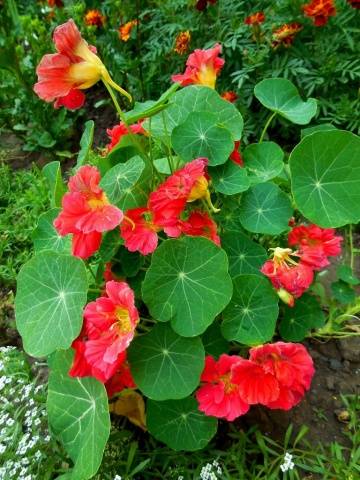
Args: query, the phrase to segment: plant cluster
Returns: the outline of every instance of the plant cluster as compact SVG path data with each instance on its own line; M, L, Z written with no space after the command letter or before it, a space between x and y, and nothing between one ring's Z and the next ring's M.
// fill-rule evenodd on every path
M77 162L65 187L58 162L47 164L45 172L51 186L52 209L41 216L33 236L36 255L23 266L19 274L16 301L16 323L27 353L36 357L48 357L50 372L47 405L50 426L74 462L69 478L86 479L97 473L110 432L109 398L115 399L114 409L173 449L193 451L203 448L216 433L219 418L233 421L257 403L271 409L287 410L298 404L310 387L314 371L313 362L304 345L297 343L314 330L332 333L333 323L325 323L314 281L317 272L329 266L329 257L340 257L343 237L334 230L360 221L360 170L357 163L360 141L355 134L322 124L302 131L302 139L289 153L268 138L268 129L275 116L290 125L307 125L317 115L317 101L311 97L304 102L295 86L285 78L262 79L253 90L258 102L270 113L258 140L239 151L245 122L234 105L215 91L216 81L225 64L220 43L209 49L197 50L188 56L184 73L173 75L174 84L156 101L135 102L131 110L122 112L115 91L132 101L131 95L116 83L93 47L84 40L72 19L56 28L53 38L57 53L47 54L40 61L35 93L48 103L73 109L83 106L85 90L101 81L108 91L121 121L108 131L111 141L101 155L92 152L93 122L86 123ZM350 245L350 265L340 272L347 285L358 282L352 271L353 251ZM341 321L338 334L351 335ZM288 459L283 469L292 466Z

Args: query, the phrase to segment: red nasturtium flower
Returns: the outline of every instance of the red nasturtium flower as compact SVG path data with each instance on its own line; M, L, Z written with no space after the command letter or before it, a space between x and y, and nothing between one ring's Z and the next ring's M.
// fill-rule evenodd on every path
M121 25L118 30L120 40L127 42L130 38L131 33L133 28L138 25L139 21L135 19Z
M274 252L273 259L266 261L262 267L261 272L268 277L282 300L290 306L294 306L294 298L298 298L308 289L314 279L313 268L303 262L301 256L299 262L295 261L292 257L300 257L297 253L288 248L275 247Z
M230 102L230 103L234 103L238 98L238 95L233 91L226 91L221 94L221 96L222 98Z
M189 56L186 62L186 68L184 74L177 74L172 76L172 80L179 83L183 86L194 84L204 85L211 88L215 88L216 79L225 62L219 55L221 54L222 48L220 44L216 44L213 48L205 50L197 49L192 53Z
M100 59L96 54L96 48L88 45L81 35L74 21L70 19L66 23L59 26L55 29L53 36L53 40L58 53L44 55L37 68L38 81L34 86L34 91L39 97L47 102L54 102L54 107L58 108L62 106L72 109L77 109L83 106L85 100L85 96L82 90L89 88L100 80L103 80L131 100L130 95L123 89L113 82L106 68Z
M219 246L220 246L220 238L217 233L217 225L208 214L208 213L195 210L190 213L189 218L185 221L181 221L181 232L187 235L196 236L201 236L209 239Z
M208 188L208 181L206 177L206 168L208 161L206 158L199 158L187 164L170 176L153 192L149 195L148 207L153 215L153 220L155 224L161 226L169 236L177 236L170 231L172 226L176 228L179 218L185 207L187 202L191 202L203 198L209 200L210 196Z
M277 48L278 46L283 45L286 47L290 47L294 40L296 34L301 31L303 27L300 23L292 22L293 23L284 24L279 28L273 31L272 38L273 40L272 44L273 48Z
M328 21L329 17L336 15L336 10L334 0L311 0L310 2L302 7L304 14L309 17L312 18L315 26L321 26L325 25Z
M62 7L64 6L62 0L47 0L48 6L52 8L57 7Z
M265 21L265 15L263 12L259 11L260 12L256 12L250 15L245 18L244 23L248 25L259 25Z
M244 162L240 151L240 147L241 141L235 141L234 144L234 149L232 153L230 154L230 158L233 162L241 167L244 167Z
M146 133L142 126L142 121L137 122L137 123L130 125L128 129L123 122L115 126L111 129L107 129L106 132L110 139L110 143L107 146L107 151L111 151L121 140L123 136L127 135L129 133L129 129L134 134L144 134Z
M157 248L158 242L158 237L157 233L162 229L152 222L152 215L148 208L144 207L142 208L138 208L127 210L123 221L120 227L121 236L124 240L125 247L131 252L139 251L142 255L147 255L153 252Z
M125 358L114 375L105 383L105 387L109 398L113 397L116 394L127 388L137 388L133 378L131 374L129 363L127 361L125 355Z
M106 296L100 297L86 305L84 312L84 325L80 336L74 341L72 346L75 351L74 363L69 373L72 376L92 376L105 383L116 373L126 358L126 350L134 336L136 326L139 320L139 315L135 306L134 293L125 282L110 281L106 283Z
M311 381L315 371L311 357L302 344L279 342L251 348L249 360L243 360L234 365L232 372L233 382L237 384L243 400L249 404L262 404L271 409L277 409L288 410L299 403L305 393L310 387Z
M244 361L241 357L222 354L217 362L212 356L207 356L205 360L205 367L201 377L203 384L196 392L196 397L199 403L199 410L203 412L207 415L225 419L231 421L244 414L249 410L249 404L242 398L239 386L234 380L233 373L234 366L239 362Z
M98 9L92 9L88 11L87 11L85 15L84 20L86 25L91 26L101 27L103 26L105 22L105 18Z
M176 38L175 43L174 51L180 55L184 55L188 50L191 39L191 35L189 30L187 30L179 33Z
M54 221L54 226L60 235L72 234L72 254L81 258L87 258L97 251L100 245L103 232L114 229L123 220L123 212L115 206L111 205L106 195L99 186L100 178L100 174L96 167L87 165L80 168L76 174L70 178L68 184L69 192L64 195L62 199L62 210L58 216Z
M342 237L335 234L335 230L331 228L324 229L316 225L313 224L308 226L302 225L293 228L288 235L288 244L291 246L297 246L302 261L310 266L315 270L319 270L329 265L330 263L328 259L329 256L338 256L341 252L341 243L343 239Z

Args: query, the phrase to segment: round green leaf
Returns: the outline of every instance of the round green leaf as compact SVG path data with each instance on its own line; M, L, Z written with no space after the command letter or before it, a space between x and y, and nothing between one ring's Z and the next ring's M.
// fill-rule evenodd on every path
M353 271L351 267L347 265L339 265L337 269L337 275L339 279L351 285L359 285L360 281L356 276Z
M149 333L137 337L131 344L128 351L132 374L139 389L148 397L155 400L179 399L190 395L198 385L204 365L205 354L203 345L199 337L195 338L183 338L176 334L169 325L157 324Z
M296 300L294 307L288 307L284 306L284 315L279 326L279 331L283 339L296 342L304 339L311 329L315 328L319 328L323 326L325 322L325 317L320 305L314 297L308 294L304 294L302 297Z
M249 188L250 184L246 169L241 167L233 162L229 161L224 164L210 170L209 171L215 190L226 195L233 195L245 191Z
M160 321L171 321L172 328L180 335L185 336L193 336L202 334L229 302L232 294L232 283L228 271L228 260L225 252L208 239L197 237L186 236L175 240L168 240L162 243L152 256L152 263L146 274L142 289L143 299L153 316Z
M51 370L49 379L47 405L48 417L52 430L61 440L67 452L73 461L74 465L71 478L81 480L93 478L101 463L104 451L110 432L110 419L107 394L103 384L93 378L73 378L69 376L68 372L72 362L73 352L69 350L67 351L57 352L51 362Z
M331 284L331 290L334 297L337 300L341 303L344 304L350 303L354 301L356 297L356 294L354 290L350 285L346 283L341 280L338 281Z
M198 410L198 406L197 402L194 398L190 397L180 400L175 400L163 402L157 402L150 400L147 403L147 425L151 434L158 440L163 442L171 448L177 451L181 450L190 451L194 451L204 448L215 434L217 430L217 420L213 417L206 416Z
M165 110L152 118L151 122L145 121L145 128L150 129L153 136L159 137L167 143L174 128L184 122L190 112L206 112L216 115L218 124L228 129L231 133L233 140L240 140L243 128L243 120L241 115L234 105L227 101L221 98L219 94L213 89L205 86L193 85L180 89L171 99L171 105Z
M293 123L301 125L308 124L315 115L317 110L317 102L313 97L304 102L301 98L295 85L289 80L281 78L271 78L263 80L256 85L254 90L254 94L259 101L267 108L279 114Z
M253 184L266 182L279 175L282 171L284 167L283 159L284 153L282 149L274 142L264 142L256 144L252 144L246 147L243 154L244 156L244 162L248 171L248 175L251 183Z
M121 208L125 208L127 196L132 194L132 188L139 179L145 167L144 161L138 155L123 163L119 163L109 170L101 180L100 185L104 190L108 197L111 203L118 205Z
M297 207L306 218L322 227L338 227L351 223L360 222L360 138L349 132L338 130L329 131L317 132L307 136L298 144L292 152L289 160L293 194Z
M15 301L16 325L23 339L25 352L33 356L46 356L56 350L69 348L72 342L80 332L83 320L82 316L83 308L87 299L87 290L88 286L86 270L83 261L73 256L46 251L29 260L21 269L17 281L17 293Z
M220 325L218 322L213 322L215 323L211 324L201 337L205 351L205 355L211 355L215 357L219 357L220 355L229 351L229 344L222 335Z
M229 271L231 276L234 277L241 274L260 274L260 269L268 257L266 250L260 245L254 242L248 237L242 233L237 231L227 232L221 236L221 243L228 256L229 262Z
M38 224L33 233L32 240L33 238L34 248L36 253L47 250L63 253L70 253L71 249L71 235L60 236L54 227L53 222L60 212L60 209L54 208L43 214L39 217Z
M255 275L240 275L234 278L234 293L231 301L223 313L222 333L227 340L234 340L247 345L257 345L269 341L274 335L277 317L279 312L278 305L278 298L274 290L269 282L266 278Z
M276 235L281 233L288 229L288 222L293 212L289 198L277 185L270 183L263 183L254 186L244 193L242 198L239 215L242 226L247 230L251 232Z
M205 112L195 112L189 114L185 122L174 128L171 137L172 145L175 151L184 161L189 162L196 158L203 157L208 158L210 167L222 164L226 162L234 148L234 143L230 131L223 127L218 125L217 115Z

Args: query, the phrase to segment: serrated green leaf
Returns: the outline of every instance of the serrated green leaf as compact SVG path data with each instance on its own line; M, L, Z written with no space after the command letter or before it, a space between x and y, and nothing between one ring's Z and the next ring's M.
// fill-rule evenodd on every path
M221 312L230 300L232 292L232 283L228 271L228 262L225 252L208 239L197 237L190 237L186 236L176 240L168 240L162 243L153 255L150 267L146 274L142 289L143 299L153 316L159 321L171 321L172 328L179 334L185 336L194 336L203 333L213 321L217 314Z
M215 190L226 195L233 195L247 190L250 186L250 182L247 174L247 170L243 168L231 161L227 161L226 163L217 167L209 169L209 173L213 183Z
M128 202L128 198L133 195L132 190L134 186L138 181L145 167L145 163L138 155L123 163L119 163L109 170L101 180L100 185L104 190L108 197L111 203L113 203L123 209L127 208Z
M149 333L135 338L128 349L129 359L132 374L139 389L148 397L155 400L181 399L192 393L199 383L204 364L205 354L203 345L199 337L193 338L183 338L176 334L168 324L157 324Z
M276 321L279 313L278 304L278 298L274 290L269 282L266 278L250 274L248 275L239 275L233 279L234 285L234 292L231 301L223 313L223 322L221 326L222 333L226 339L236 341L248 345L255 345L270 341L275 331Z
M71 235L60 236L54 227L53 222L60 212L60 209L54 208L43 214L39 217L38 224L33 233L32 238L34 244L34 248L36 253L47 250L62 253L70 253L71 249Z
M296 300L294 307L290 307L284 306L284 315L279 326L279 331L283 339L295 342L302 341L312 328L319 328L323 326L325 322L325 316L320 305L314 297L308 294L304 294L302 297Z
M76 170L86 163L87 158L92 146L94 136L94 132L95 124L93 120L88 120L85 124L84 130L80 140L80 152L79 150L76 166Z
M273 142L264 142L256 144L252 144L246 147L243 153L244 159L244 163L248 172L249 181L254 184L266 182L278 176L282 171L284 167L283 159L284 153L280 146Z
M197 402L194 398L190 397L182 400L177 400L162 402L148 401L147 406L147 422L150 433L158 440L162 441L171 448L175 450L195 451L205 447L215 434L217 429L217 420L213 417L206 416L198 410L198 406Z
M194 112L189 114L184 123L181 124L174 128L171 137L171 142L174 150L186 163L196 158L205 157L209 160L209 166L215 166L225 163L228 159L234 147L234 143L230 131L218 124L217 116L215 114L206 112Z
M49 186L50 196L50 202L52 207L60 207L62 198L66 190L65 186L62 179L61 172L60 162L54 161L47 164L43 167L42 172L47 181Z
M48 391L47 406L49 422L53 431L61 440L67 452L75 464L69 478L76 480L86 480L92 478L99 468L110 432L110 418L106 391L103 384L92 378L73 378L69 376L68 372L72 362L73 353L69 350L64 352L57 352L52 362L53 369L50 373Z
M360 138L349 132L337 130L317 132L307 136L295 147L290 156L289 161L292 185L292 190L297 207L304 216L312 222L322 227L338 227L351 223L356 223L360 221L360 164L358 160L360 156Z
M317 110L317 103L314 98L310 98L304 102L301 98L297 89L291 81L281 78L272 78L263 80L256 85L254 90L254 94L259 101L267 108L279 114L293 123L301 125L308 124L315 115Z
M39 357L48 355L56 350L69 348L72 342L80 332L83 320L82 316L83 308L86 302L88 284L86 270L83 261L73 256L46 251L35 256L21 268L17 281L17 293L15 301L16 324L24 343L24 350L30 355Z
M229 261L229 271L231 276L234 277L241 274L254 274L261 275L260 269L268 257L266 250L260 245L252 240L241 232L237 231L232 231L224 233L221 237L222 248L226 251Z
M276 185L271 183L264 183L253 186L242 196L239 215L240 221L243 227L250 232L276 235L281 233L288 229L288 221L292 215L293 211L289 197Z

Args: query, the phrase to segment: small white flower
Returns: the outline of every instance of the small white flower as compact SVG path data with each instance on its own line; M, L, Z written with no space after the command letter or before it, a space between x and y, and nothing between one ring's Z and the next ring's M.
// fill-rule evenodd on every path
M114 480L122 480L120 475L116 475L114 478Z
M14 425L15 421L11 418L10 418L6 421L6 425L10 427Z
M3 445L1 442L0 445L0 454L4 453L6 449L6 445Z

